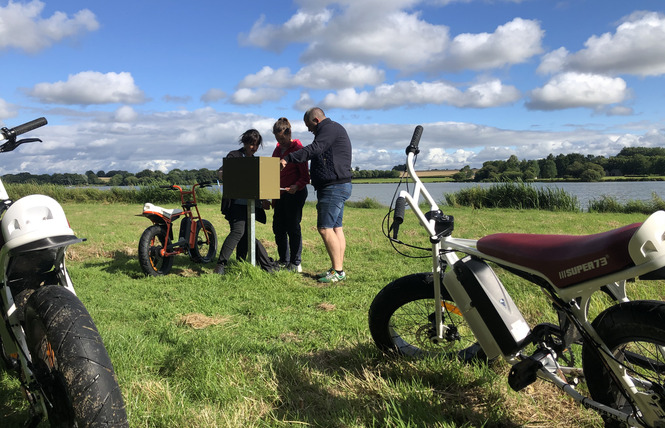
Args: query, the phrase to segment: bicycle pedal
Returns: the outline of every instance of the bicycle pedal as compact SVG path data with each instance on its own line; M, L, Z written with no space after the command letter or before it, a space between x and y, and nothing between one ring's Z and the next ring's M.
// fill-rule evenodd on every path
M512 366L508 376L508 383L514 391L520 391L537 380L537 374L541 367L543 367L542 362L530 358L522 361Z

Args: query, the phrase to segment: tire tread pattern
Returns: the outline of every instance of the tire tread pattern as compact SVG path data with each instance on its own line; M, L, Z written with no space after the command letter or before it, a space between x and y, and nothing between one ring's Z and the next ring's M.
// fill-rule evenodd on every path
M78 297L65 288L55 285L41 286L29 297L25 310L26 336L32 356L38 355L37 348L44 337L51 345L55 356L56 366L53 371L59 372L64 379L66 394L75 414L78 427L128 427L124 402L111 361L98 331L89 313ZM53 409L55 413L62 409Z

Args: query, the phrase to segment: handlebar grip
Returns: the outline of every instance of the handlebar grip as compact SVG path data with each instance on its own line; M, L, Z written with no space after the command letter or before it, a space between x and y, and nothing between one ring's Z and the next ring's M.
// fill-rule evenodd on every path
M47 120L43 117L39 118L31 121L11 129L10 132L17 136L38 128L47 124Z
M394 214L393 219L393 223L391 227L393 231L393 239L397 239L399 227L403 222L404 218L406 201L404 197L398 197L395 204Z
M412 152L416 153L416 155L419 151L418 147L421 136L423 131L423 127L419 124L414 130L414 132L410 143L406 150L407 155Z

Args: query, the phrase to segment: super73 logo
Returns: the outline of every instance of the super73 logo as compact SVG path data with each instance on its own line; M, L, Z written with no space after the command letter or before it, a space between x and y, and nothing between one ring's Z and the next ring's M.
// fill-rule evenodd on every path
M579 274L583 272L589 271L603 267L608 265L608 258L609 257L605 256L586 263L581 264L568 269L563 270L559 272L559 278L562 279L568 278Z

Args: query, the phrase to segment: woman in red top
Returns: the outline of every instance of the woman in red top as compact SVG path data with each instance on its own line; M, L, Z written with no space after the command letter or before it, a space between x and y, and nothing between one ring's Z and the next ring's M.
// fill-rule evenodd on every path
M280 171L280 184L281 192L280 199L273 200L273 229L279 256L279 263L287 269L302 272L301 264L302 242L301 226L302 212L308 193L306 186L310 180L307 162L302 163L289 163ZM297 139L291 139L291 125L288 119L282 117L277 120L273 127L273 133L278 143L272 155L281 159L285 156L302 148L302 143Z

